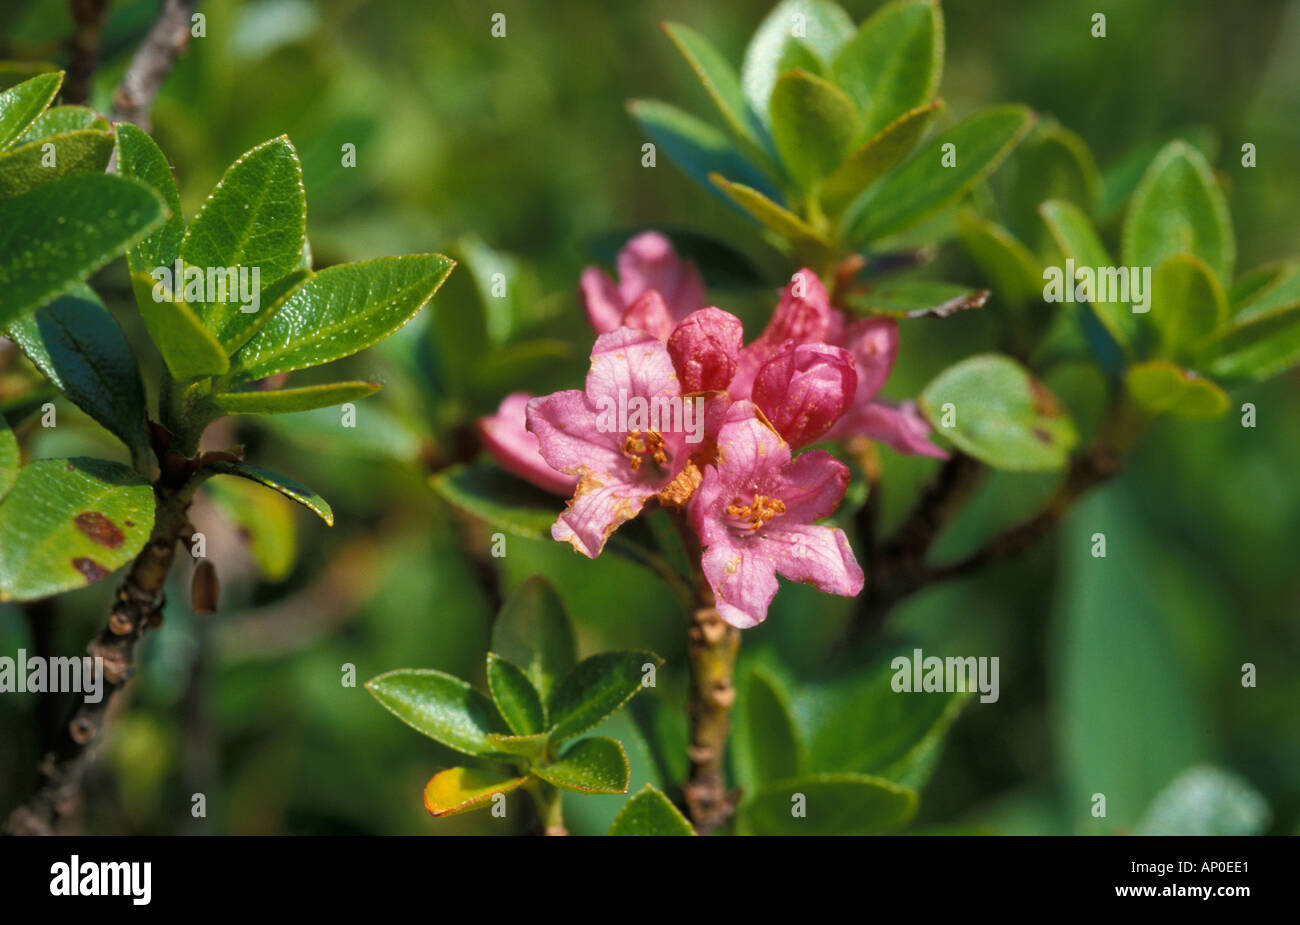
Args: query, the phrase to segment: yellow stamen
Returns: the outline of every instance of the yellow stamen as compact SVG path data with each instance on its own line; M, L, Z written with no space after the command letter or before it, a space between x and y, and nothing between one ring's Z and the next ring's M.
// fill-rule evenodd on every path
M755 494L751 503L746 506L740 497L734 497L732 503L724 510L727 515L736 519L749 522L751 529L756 529L770 522L777 516L786 513L786 506L780 498L773 498L760 494Z

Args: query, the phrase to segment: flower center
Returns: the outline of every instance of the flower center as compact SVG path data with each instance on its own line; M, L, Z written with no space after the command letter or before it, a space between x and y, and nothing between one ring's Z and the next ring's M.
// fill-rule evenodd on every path
M629 460L632 471L639 471L645 457L651 458L658 467L666 468L668 464L668 456L662 436L655 431L630 430L623 441L622 451Z
M740 497L735 497L725 509L725 513L736 520L746 522L751 530L756 530L760 527L767 524L776 517L786 512L786 505L781 499L755 493L750 504L745 504Z

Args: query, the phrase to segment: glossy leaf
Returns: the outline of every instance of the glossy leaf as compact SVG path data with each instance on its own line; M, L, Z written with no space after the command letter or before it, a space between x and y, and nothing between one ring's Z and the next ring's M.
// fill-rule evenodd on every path
M504 472L493 464L458 464L431 477L430 484L443 498L456 507L479 518L489 525L513 534L530 538L550 538L550 530L562 508L555 496L546 493Z
M528 778L459 767L455 767L438 773L427 783L424 794L425 807L430 814L436 817L451 816L490 806L496 795L508 793L523 785Z
M507 728L490 700L462 680L446 673L428 669L399 669L382 674L366 683L367 690L387 709L405 723L424 735L448 747L469 755L490 755L497 752L487 736L508 733Z
M39 75L0 92L0 150L4 150L21 137L56 96L62 83L63 72L50 72Z
M185 264L203 268L258 268L263 290L302 265L305 245L306 202L299 159L287 136L281 136L257 146L239 157L228 169L188 226L178 252ZM213 333L229 354L239 347L260 322L257 312L244 312L242 299L229 295L224 301L198 302L191 306L206 328Z
M330 505L316 492L295 480L263 468L245 464L219 461L209 465L218 473L236 476L255 482L273 490L302 505L315 513L329 526L333 526L334 518Z
M21 463L21 454L16 438L3 415L0 415L0 500L1 502L17 480Z
M148 452L145 395L137 362L122 330L89 287L78 283L71 292L39 310L12 323L6 332L56 389L140 455Z
M163 202L143 184L117 176L84 173L47 184L0 203L0 325L43 305L123 251L163 220Z
M519 665L544 702L549 698L559 680L571 670L576 660L576 647L572 625L563 603L552 585L542 576L532 576L515 588L507 598L492 628L492 649Z
M229 381L238 384L280 373L312 367L352 355L382 339L408 322L432 297L455 264L439 254L390 257L326 268L296 288L249 342L234 356Z
M918 797L914 791L879 777L855 774L821 774L797 778L771 785L756 793L741 806L741 824L757 835L851 835L876 834L897 829L909 820L917 809ZM804 816L793 814L798 796L802 796Z
M794 213L777 204L757 190L739 183L732 182L717 174L711 174L710 181L745 212L776 233L791 242L795 249L805 255L821 254L827 251L830 245L826 237Z
M487 679L491 696L505 722L516 736L531 736L544 732L546 720L543 704L536 689L521 667L490 651L487 657Z
M656 654L642 650L628 650L598 654L582 661L563 678L552 693L547 704L551 738L556 743L588 730L621 707L641 689L646 665L660 666L663 662Z
M693 70L730 129L753 151L762 154L767 150L765 134L762 124L751 109L741 89L738 76L733 68L709 41L693 29L677 23L663 23L662 28Z
M81 130L51 136L16 146L0 154L0 199L10 198L63 177L83 173L101 173L107 165L113 152L113 138L107 131Z
M797 776L807 770L807 751L795 722L789 694L770 671L756 665L743 676L738 687L737 718L733 752L738 783L747 792L752 792L765 784Z
M118 170L121 175L139 180L155 190L162 198L170 214L154 232L137 243L128 253L128 260L132 273L147 275L156 267L173 265L185 229L176 182L169 163L151 136L131 123L117 123L115 126Z
M576 742L556 761L546 765L534 765L531 770L532 774L561 789L582 793L625 793L629 784L630 772L627 756L621 744L610 737L591 737Z
M770 106L771 129L774 142L787 170L802 189L809 190L838 167L859 134L858 113L853 101L841 90L828 81L800 69L780 75L773 89Z
M1091 222L1078 206L1062 200L1049 200L1040 205L1039 212L1049 231L1064 256L1073 260L1076 267L1109 267L1114 265ZM1098 302L1089 303L1094 314L1114 341L1122 347L1129 348L1137 342L1139 331L1139 320L1131 311L1128 304L1120 301ZM1074 285L1074 281L1065 280L1067 285Z
M1216 418L1227 412L1230 403L1227 395L1212 381L1168 362L1156 360L1137 364L1129 368L1126 374L1126 386L1134 401L1150 415L1167 414L1178 417L1201 419Z
M154 494L149 482L122 464L96 459L39 459L22 468L13 487L0 505L0 600L34 600L97 582L134 558L147 541L154 522Z
M1032 127L1034 116L1027 107L1016 105L1005 105L985 109L932 139L909 160L874 187L871 192L857 201L849 219L849 239L859 246L904 231L958 199L997 168ZM955 166L945 167L942 162L945 144L955 145Z
M1173 358L1187 357L1227 320L1228 310L1226 296L1208 266L1197 257L1184 254L1168 258L1157 266L1152 278L1150 317L1161 333L1161 355Z
M225 414L277 414L298 412L333 406L362 399L379 390L380 383L353 381L268 391L255 389L235 392L216 393L211 399L213 405Z
M826 180L821 189L822 203L828 214L834 218L857 197L910 154L918 144L943 104L937 101L906 112L882 128L855 151L848 155Z
M1125 217L1122 235L1123 262L1129 266L1157 266L1167 257L1187 253L1202 258L1223 285L1230 282L1235 258L1235 240L1226 201L1203 155L1184 141L1173 141L1163 149L1151 164L1134 194Z
M509 735L493 733L487 737L494 750L499 753L525 759L530 762L535 762L540 760L544 754L549 743L549 737L545 732L531 735Z
M692 836L696 834L688 821L663 793L647 783L644 789L632 796L620 811L607 833L611 836Z
M865 113L864 128L867 135L873 134L905 113L929 102L937 91L943 66L943 21L939 4L930 0L903 0L884 5L861 24L855 36L840 49L834 60L833 70L836 83L848 93Z
M295 562L297 550L297 526L293 504L281 494L264 490L255 483L242 479L210 479L203 487L215 505L238 530L262 576L273 583L289 576Z
M920 408L933 427L954 442L960 450L995 468L1016 471L1052 470L1064 467L1079 437L1068 414L1055 396L1016 361L998 354L980 354L954 364L929 383L918 400ZM945 406L951 406L953 426L944 426Z
M32 123L16 144L22 144L56 135L83 130L109 131L110 126L108 120L95 110L81 105L64 105L49 108Z
M769 123L769 101L781 71L786 45L798 40L823 61L829 62L854 33L853 21L843 9L829 0L783 0L767 15L753 35L746 49L741 69L741 88L752 110L765 125ZM797 38L794 33L796 24L803 26Z

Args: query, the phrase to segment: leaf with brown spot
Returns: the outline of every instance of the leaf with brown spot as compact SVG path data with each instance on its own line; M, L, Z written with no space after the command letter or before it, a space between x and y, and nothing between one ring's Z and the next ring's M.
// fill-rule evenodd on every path
M77 528L85 535L98 544L111 548L116 548L124 542L125 537L121 529L108 518L100 512L94 511L88 511L76 515L73 520Z

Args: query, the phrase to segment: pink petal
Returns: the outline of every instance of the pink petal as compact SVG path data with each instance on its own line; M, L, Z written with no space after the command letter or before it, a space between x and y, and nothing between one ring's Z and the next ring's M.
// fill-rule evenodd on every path
M629 305L646 291L655 290L659 292L672 318L678 321L706 304L704 285L694 265L681 259L674 250L668 238L660 233L649 230L631 239L620 252L617 259L619 278L618 290L624 304Z
M735 373L743 340L743 324L733 315L715 307L708 307L689 314L676 328L668 339L667 345L684 393L727 390Z
M516 392L507 396L501 403L496 414L479 418L477 426L483 446L504 470L548 491L567 496L571 493L577 481L576 477L556 471L541 456L537 437L526 429L526 407L532 396L524 392Z
M898 349L898 327L895 320L888 318L869 318L854 322L845 329L841 343L848 349L857 363L858 387L864 401L873 398L882 388L891 372L896 360Z
M789 341L783 350L767 361L757 374L752 390L753 401L792 448L816 441L831 428L852 402L858 386L858 378L853 357L844 349L819 343L795 345Z
M771 560L761 555L756 555L742 544L723 540L709 545L702 558L702 569L714 593L720 616L730 624L742 629L755 626L766 618L768 608L779 587Z
M809 450L796 457L769 481L769 490L773 495L782 499L786 507L784 518L787 522L808 523L830 516L838 506L847 489L851 474L846 465L823 450Z
M621 390L626 397L639 396L647 398L680 396L680 386L671 358L665 346L657 337L645 331L627 327L621 327L597 338L591 354L591 366L586 381L586 393L594 406L603 398L618 401Z
M598 479L588 476L580 481L573 499L552 527L552 536L555 540L569 542L575 550L590 558L595 558L599 555L608 536L622 523L634 517L640 512L645 500L654 491L637 489L620 482L602 482Z
M864 576L843 531L837 528L815 525L795 525L770 531L763 539L763 552L770 557L776 572L789 579L810 584L823 592L846 596L856 596L864 587Z
M660 341L667 341L673 330L674 323L659 292L655 290L649 290L638 297L627 310L622 319L622 325L644 331L651 334Z
M602 431L596 424L596 414L582 391L567 390L531 400L526 407L527 429L537 437L541 457L554 469L577 478L589 474L604 482L611 482L626 467L627 461L621 451L622 435Z
M882 402L873 401L853 406L840 420L828 436L839 439L860 435L881 441L901 453L912 455L923 455L943 459L948 458L948 453L929 442L930 427L912 402L903 402L896 406Z
M611 331L620 326L624 310L624 303L613 280L597 267L589 267L581 273L580 286L589 322L598 334Z
M826 341L834 324L837 312L831 308L826 291L819 277L812 270L804 268L794 274L791 281L782 292L777 308L760 338L774 342L792 339L799 343L815 341Z

